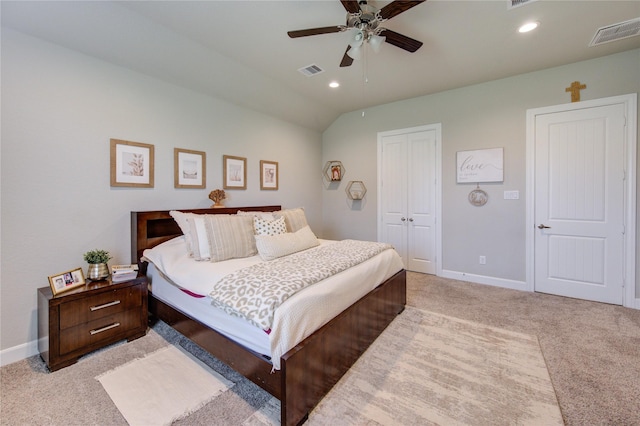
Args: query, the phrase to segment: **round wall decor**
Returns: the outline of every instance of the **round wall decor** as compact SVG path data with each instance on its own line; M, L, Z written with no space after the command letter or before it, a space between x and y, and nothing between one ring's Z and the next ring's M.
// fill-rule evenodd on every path
M469 193L468 199L471 204L475 206L482 206L486 204L488 200L488 194L484 191L478 188L474 190Z

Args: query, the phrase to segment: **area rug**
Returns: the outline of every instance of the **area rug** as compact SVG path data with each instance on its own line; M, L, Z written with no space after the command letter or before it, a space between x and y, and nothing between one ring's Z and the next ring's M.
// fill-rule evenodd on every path
M563 420L538 341L536 337L407 307L389 326L310 414L307 425L526 425L563 425ZM246 422L245 425L278 424L278 401L273 400Z
M198 410L234 384L212 370L191 354L179 347L171 345L160 349L144 357L130 362L96 377L124 417L130 426L144 426L167 425Z

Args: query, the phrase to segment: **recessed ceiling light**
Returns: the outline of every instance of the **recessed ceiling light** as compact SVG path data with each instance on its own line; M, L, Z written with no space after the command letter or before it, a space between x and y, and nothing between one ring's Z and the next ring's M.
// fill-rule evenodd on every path
M518 31L521 33L524 33L529 32L537 28L540 24L539 22L530 22L521 26Z
M329 83L329 87L334 88L336 88L340 86L340 85L337 81L333 81Z

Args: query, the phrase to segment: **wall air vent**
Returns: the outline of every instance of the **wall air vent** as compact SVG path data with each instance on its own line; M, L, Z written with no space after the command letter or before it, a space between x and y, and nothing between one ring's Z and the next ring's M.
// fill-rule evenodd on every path
M640 18L636 18L631 20L626 21L616 24L599 28L589 44L590 47L635 36L640 35Z
M299 72L308 77L324 72L325 71L315 64L312 64L299 69L298 70Z
M507 9L511 9L516 8L536 1L538 0L507 0Z

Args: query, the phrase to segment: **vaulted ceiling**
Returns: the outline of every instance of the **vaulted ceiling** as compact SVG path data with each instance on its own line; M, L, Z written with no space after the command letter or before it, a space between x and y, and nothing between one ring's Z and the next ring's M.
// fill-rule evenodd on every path
M511 9L508 0L474 1L428 0L384 22L384 27L422 42L422 47L413 54L385 42L377 54L368 49L364 58L348 67L339 67L352 32L338 32L294 39L287 36L287 31L346 24L346 12L339 0L183 1L1 1L2 25L142 73L321 131L343 113L386 103L598 57L640 47L640 35L591 47L590 42L599 28L640 17L640 1L564 1L536 0ZM518 27L527 21L539 21L540 27L532 33L518 34ZM307 77L297 70L316 64L323 72ZM370 5L381 9L390 1L369 1ZM327 85L332 81L340 82L340 87L332 89Z

